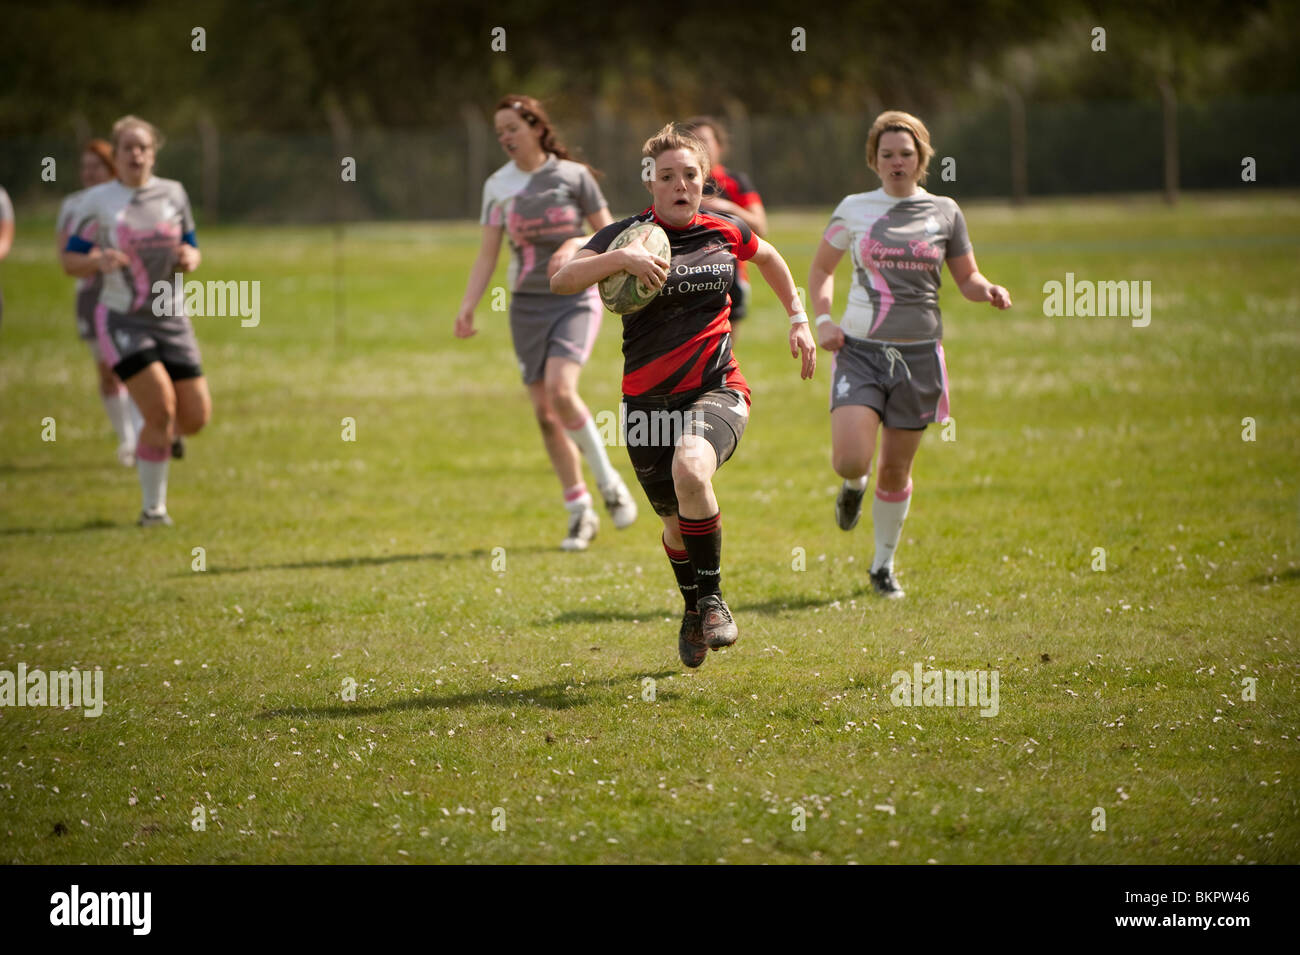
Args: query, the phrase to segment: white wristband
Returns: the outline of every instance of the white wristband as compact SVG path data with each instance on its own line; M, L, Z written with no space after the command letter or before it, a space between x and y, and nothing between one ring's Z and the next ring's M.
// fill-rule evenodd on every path
M791 325L802 324L808 324L808 318L805 312L801 311L790 316Z
M829 313L822 313L816 317L816 325L819 329L825 323L834 321Z

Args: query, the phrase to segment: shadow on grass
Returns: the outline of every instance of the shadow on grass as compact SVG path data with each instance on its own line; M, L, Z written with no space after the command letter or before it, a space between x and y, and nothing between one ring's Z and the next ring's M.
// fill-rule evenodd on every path
M34 527L16 527L0 529L0 536L83 533L89 531L124 528L132 526L130 522L118 523L102 519L98 519L75 525L38 528Z
M615 608L587 608L567 610L551 617L539 620L536 625L540 626L579 623L605 623L617 621L629 622L658 620L665 616L676 620L681 608L674 603L671 607L634 610L626 610ZM782 611L793 611L828 605L837 600L854 599L870 592L870 587L861 586L848 593L831 596L800 594L796 596L778 597L760 602L740 603L728 602L733 613L769 614Z
M1294 583L1300 580L1300 568L1289 568L1276 574L1262 574L1252 578L1250 582L1255 584L1290 583Z
M505 686L472 692L444 695L428 693L376 705L344 703L321 707L288 706L265 711L257 715L263 719L288 717L305 718L328 718L370 716L416 709L452 709L487 704L508 708L527 703L534 703L549 709L564 710L587 704L585 693L589 689L619 686L634 688L647 676L658 680L682 672L678 670L662 670L655 673L636 672L628 675L584 682L559 681L531 688L521 687L514 689Z
M428 552L424 553L342 557L327 559L229 567L211 566L206 570L206 575L234 574L270 570L344 569L418 561L450 561L488 558L492 552L478 547L470 551L456 552ZM538 546L525 547L513 547L507 550L512 554L549 552L555 549ZM172 576L191 577L199 576L188 572L180 572Z

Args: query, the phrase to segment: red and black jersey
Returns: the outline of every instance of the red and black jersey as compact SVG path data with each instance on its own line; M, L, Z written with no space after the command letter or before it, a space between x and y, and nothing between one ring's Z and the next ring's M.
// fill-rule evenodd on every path
M761 198L751 180L743 173L729 171L720 164L715 164L704 187L703 197L719 196L748 209L761 202Z
M584 248L602 254L621 232L636 222L653 221L663 228L670 239L671 257L668 277L658 296L647 307L623 317L624 394L628 396L669 395L729 386L749 397L749 390L731 351L730 290L738 263L750 258L758 252L758 241L747 225L730 216L699 211L688 227L677 229L659 219L651 208L639 215L615 222L597 232Z
M750 209L757 205L761 205L761 197L748 176L741 172L731 172L720 164L714 164L703 188L704 198L717 197L726 199L745 209ZM739 267L738 278L748 281L747 271L743 263Z

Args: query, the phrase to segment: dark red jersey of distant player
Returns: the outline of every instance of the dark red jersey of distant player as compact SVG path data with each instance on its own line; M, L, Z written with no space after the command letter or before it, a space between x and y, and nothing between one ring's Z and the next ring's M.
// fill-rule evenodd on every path
M738 172L732 173L720 164L715 164L711 170L709 179L704 188L704 197L719 196L748 209L760 203L762 199L751 181L744 173Z
M597 232L584 248L603 254L616 237L633 223L651 221L660 225L669 237L671 249L670 273L658 296L646 307L623 318L624 394L628 396L654 396L683 393L705 388L730 387L749 397L749 388L731 352L730 298L728 294L738 262L751 258L758 251L758 241L747 225L730 216L699 211L689 226L678 230L659 219L651 208L639 215L615 222Z
M728 200L745 209L750 209L761 204L761 197L748 176L742 172L731 172L720 164L714 164L703 190L704 198L717 197ZM742 261L739 267L739 278L748 282L747 270Z

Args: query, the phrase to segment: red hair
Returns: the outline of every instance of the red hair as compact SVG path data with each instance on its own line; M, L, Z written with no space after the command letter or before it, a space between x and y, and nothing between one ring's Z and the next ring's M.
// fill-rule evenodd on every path
M88 140L84 147L82 153L92 153L101 161L112 177L116 178L116 170L112 155L112 146L106 141L99 138Z

